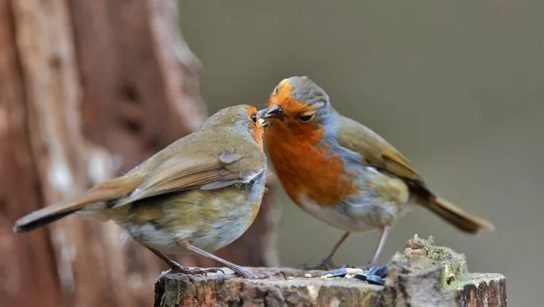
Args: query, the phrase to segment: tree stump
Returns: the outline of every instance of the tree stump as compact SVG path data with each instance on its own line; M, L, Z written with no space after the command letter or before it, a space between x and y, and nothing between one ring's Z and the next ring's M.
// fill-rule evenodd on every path
M274 268L285 273L273 278L252 280L235 277L228 269L224 269L224 273L212 273L205 276L194 276L166 273L159 278L155 288L155 307L184 306L506 306L506 284L504 275L492 273L468 273L465 256L445 247L435 246L432 239L421 239L417 235L406 243L405 249L393 256L384 286L372 285L357 279L346 277L332 278L326 277L323 271L306 271L288 268ZM256 268L256 270L266 270L266 268Z

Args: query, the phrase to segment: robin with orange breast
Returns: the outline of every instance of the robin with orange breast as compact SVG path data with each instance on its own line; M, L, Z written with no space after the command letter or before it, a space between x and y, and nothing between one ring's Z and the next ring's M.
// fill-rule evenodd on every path
M278 177L288 195L304 211L333 226L346 231L320 266L329 266L334 254L350 233L379 229L381 234L370 265L375 265L393 224L412 204L422 205L465 233L476 233L482 229L493 229L492 223L467 213L431 192L420 175L401 153L376 133L363 125L336 112L324 90L307 77L291 77L280 82L270 96L267 108L258 112L269 125L265 133L266 147Z
M124 175L105 182L91 189L77 199L47 207L29 214L17 221L14 230L20 232L32 230L76 212L84 212L94 216L113 220L128 232L131 237L161 258L174 270L187 273L202 273L206 270L183 268L164 254L195 253L222 263L243 277L258 277L253 272L210 253L227 245L241 236L249 227L257 215L265 188L266 157L262 149L263 127L257 117L257 110L254 106L240 105L224 109L207 119L198 130L176 141Z

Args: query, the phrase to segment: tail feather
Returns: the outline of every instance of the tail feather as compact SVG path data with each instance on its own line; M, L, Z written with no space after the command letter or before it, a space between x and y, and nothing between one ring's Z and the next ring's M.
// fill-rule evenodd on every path
M53 222L75 212L81 208L70 208L66 206L49 206L33 212L27 215L16 221L16 222L12 230L18 233L30 231Z
M433 197L421 202L421 204L457 228L464 232L471 233L476 233L483 229L494 230L493 224L479 217L469 214L446 200L439 197Z
M13 229L16 233L29 231L48 224L87 207L87 206L105 202L123 197L129 194L139 182L139 176L132 176L130 177L119 177L106 182L97 186L90 190L80 198L73 201L45 207L29 214L16 221Z
M98 196L91 190L84 196L76 200L45 207L31 213L17 220L13 228L14 231L18 233L30 231L53 222L82 209L89 205L94 205L94 204L107 201L107 199L95 197Z

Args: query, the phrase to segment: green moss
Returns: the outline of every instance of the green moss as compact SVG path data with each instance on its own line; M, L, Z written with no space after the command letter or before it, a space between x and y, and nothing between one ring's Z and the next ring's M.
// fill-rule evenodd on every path
M505 278L504 275L496 273L469 273L471 274L466 274L457 279L445 288L447 290L457 290L462 289L465 285L469 284L474 285L478 285L482 283L488 283L491 281L495 281L500 280Z
M464 255L456 252L450 248L442 246L436 246L432 237L424 239L416 235L407 243L405 250L401 253L396 253L391 262L408 269L413 274L419 274L423 272L435 270L441 268L440 286L443 290L451 288L452 284L457 283L468 272L466 263L466 259Z

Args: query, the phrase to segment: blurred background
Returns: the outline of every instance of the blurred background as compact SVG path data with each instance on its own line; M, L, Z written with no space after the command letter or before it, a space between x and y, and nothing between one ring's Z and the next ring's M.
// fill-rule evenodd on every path
M410 159L434 191L472 213L493 221L497 230L473 236L463 234L423 209L415 209L398 222L385 246L381 261L386 262L412 235L434 236L436 244L446 245L467 255L470 272L500 272L507 276L508 302L513 306L538 306L540 302L535 290L541 288L544 204L540 197L544 178L544 140L540 134L544 129L544 2L535 0L377 2L365 1L298 1L98 0L92 1L75 0L0 0L0 144L0 188L0 247L5 259L0 265L0 306L29 305L38 301L44 306L149 306L152 296L152 285L163 265L138 246L119 243L120 231L116 226L71 218L34 233L16 236L10 231L15 219L36 208L76 195L93 184L127 170L161 148L197 127L206 116L228 105L247 103L264 106L271 91L282 78L305 74L327 90L335 109L377 131ZM293 266L318 263L343 233L298 210L277 185L273 195L268 195L259 219L247 235L220 254L241 264L257 265L278 264ZM337 253L336 263L363 264L370 259L379 235L375 232L352 235ZM184 264L211 265L202 259L186 258ZM279 217L277 224L265 216ZM271 249L276 241L277 255Z
M337 110L377 131L406 155L423 175L433 190L469 211L492 221L496 227L495 232L484 232L474 237L459 232L425 210L417 208L401 219L393 231L382 255L382 261L387 261L415 233L425 237L433 234L437 243L449 246L467 255L470 270L476 272L499 272L506 275L509 303L513 306L537 306L540 302L535 294L544 271L540 263L544 249L544 203L541 197L544 177L544 139L541 134L544 130L544 2L533 0L511 1L338 1L206 1L182 0L180 4L180 23L188 44L203 63L202 92L211 113L222 107L237 103L264 104L272 90L281 79L294 75L307 75L326 90ZM278 188L283 211L278 241L281 264L317 263L326 254L342 233L302 212ZM379 235L375 232L350 236L335 258L340 263L363 263L370 259Z

